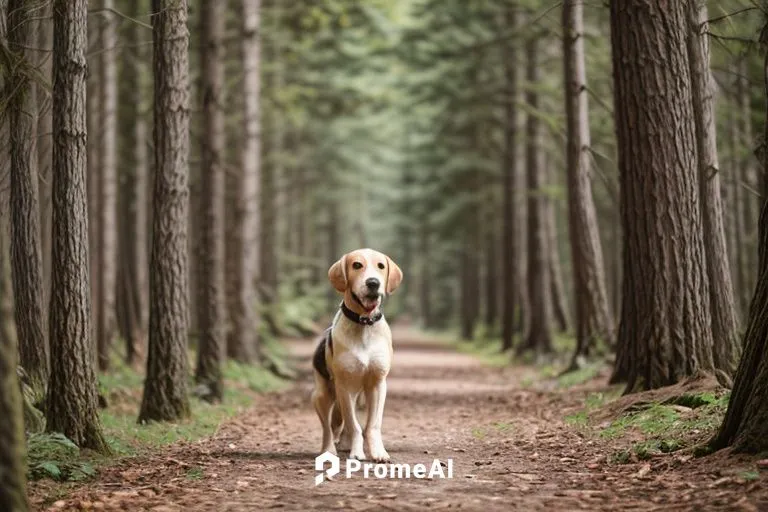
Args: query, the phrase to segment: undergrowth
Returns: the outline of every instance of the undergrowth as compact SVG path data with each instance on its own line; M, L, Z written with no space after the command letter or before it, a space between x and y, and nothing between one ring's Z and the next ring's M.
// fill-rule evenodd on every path
M677 396L662 402L644 403L636 404L608 424L593 425L590 419L591 414L619 396L621 389L618 387L605 393L592 393L585 400L584 408L565 417L564 421L568 424L591 433L602 440L623 446L612 453L609 457L611 462L622 464L640 460L646 460L657 455L694 447L712 436L721 423L728 404L729 392L707 392Z
M33 434L28 439L28 477L32 480L47 478L59 481L79 481L93 476L100 465L108 464L116 458L136 456L170 444L182 441L190 442L211 436L222 422L236 415L248 407L257 394L282 387L286 382L260 367L228 362L224 365L225 395L221 404L210 404L190 395L192 415L190 419L172 423L153 422L143 425L137 424L137 417L142 395L143 375L119 360L114 360L110 371L99 376L99 391L107 399L108 407L100 411L100 418L108 444L114 455L110 458L85 450L81 450L62 434Z

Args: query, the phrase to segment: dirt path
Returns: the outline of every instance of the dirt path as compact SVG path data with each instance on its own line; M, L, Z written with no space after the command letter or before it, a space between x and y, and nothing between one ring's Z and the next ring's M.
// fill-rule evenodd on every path
M546 386L529 387L530 377L523 368L487 369L473 358L410 332L396 331L395 367L390 375L384 425L384 440L394 463L431 463L433 458L453 459L454 479L410 480L387 480L339 477L314 487L314 459L320 446L319 424L309 402L311 379L308 372L297 385L284 392L263 395L246 415L222 426L214 437L198 443L173 447L152 457L132 460L126 465L105 469L97 480L76 491L63 508L75 503L109 509L169 511L282 510L421 510L428 509L505 510L768 510L768 490L762 478L748 483L718 468L718 460L699 461L683 456L670 456L648 463L618 465L609 463L606 443L565 424L562 417L581 406L588 389L562 391ZM312 342L292 342L291 349L303 369L308 370Z

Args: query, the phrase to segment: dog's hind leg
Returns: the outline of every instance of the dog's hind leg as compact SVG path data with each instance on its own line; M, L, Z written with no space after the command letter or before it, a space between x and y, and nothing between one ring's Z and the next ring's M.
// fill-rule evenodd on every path
M336 455L336 448L334 442L334 437L331 425L332 421L332 410L334 406L333 394L330 388L330 383L316 371L314 372L315 380L315 387L312 396L312 401L321 423L322 427L322 453L326 451Z

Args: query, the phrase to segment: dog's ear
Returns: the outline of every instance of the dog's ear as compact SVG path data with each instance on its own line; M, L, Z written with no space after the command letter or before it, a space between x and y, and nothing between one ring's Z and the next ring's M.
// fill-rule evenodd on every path
M335 263L331 266L328 272L328 276L330 281L336 290L343 293L347 290L348 285L346 271L346 253Z
M403 278L403 272L396 263L387 255L388 269L386 290L387 294L392 294L399 286Z

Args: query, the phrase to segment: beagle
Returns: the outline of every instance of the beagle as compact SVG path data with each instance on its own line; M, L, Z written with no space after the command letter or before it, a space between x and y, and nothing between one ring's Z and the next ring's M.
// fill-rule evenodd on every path
M326 330L315 351L313 361L315 384L312 400L322 426L322 452L336 453L336 442L340 450L349 449L349 458L361 460L368 458L377 462L387 462L390 458L383 444L381 430L386 391L386 378L390 370L393 354L391 331L380 309L383 298L396 290L403 278L402 270L387 256L371 249L359 249L346 254L330 268L328 274L330 282L344 297L330 328ZM367 412L365 432L358 421L355 405L362 392Z

